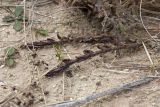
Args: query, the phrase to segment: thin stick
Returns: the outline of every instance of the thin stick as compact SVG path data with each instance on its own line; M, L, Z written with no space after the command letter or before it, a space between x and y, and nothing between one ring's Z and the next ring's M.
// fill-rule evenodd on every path
M65 79L65 73L63 71L63 102L65 99L65 81L66 77ZM69 55L67 50L65 50L67 49L63 47L63 49L66 53L69 59L72 59L70 55Z
M150 55L145 44L144 43L143 41L142 43L144 48L148 58L150 62L152 67L155 67L154 64L153 60L152 60ZM156 74L160 74L156 71L158 70L155 70Z
M152 66L154 65L154 64L149 53L145 44L144 43L143 41L142 43L144 48L148 58Z
M90 95L85 97L79 98L80 99L69 101L71 100L63 102L57 104L53 104L45 106L42 107L73 107L78 105L87 103L98 98L101 98L105 96L110 96L114 94L116 94L129 89L134 88L141 85L148 83L156 79L157 78L149 77L143 77L145 78L141 78L137 80L136 80L123 84L120 85L110 89L108 89L105 91L98 93Z
M24 11L23 16L24 14L23 20L23 24L25 37L25 41L26 41L26 37L27 39L26 34L26 28L25 24L27 23L25 23L26 19L25 21L26 9L26 0L23 0L24 4L23 9L24 7ZM26 45L26 42L25 43Z
M0 8L5 7L14 7L21 6L25 6L23 5L0 5Z
M144 26L144 22L142 18L142 0L140 0L140 19L143 26L146 31L151 38L156 42L156 40L147 29L145 25Z
M65 73L63 71L63 100L65 100ZM65 47L63 47L63 49L67 55L70 60L72 59L70 55ZM69 89L71 89L71 84L70 87ZM75 64L74 66L76 67ZM71 93L70 92L70 94L71 94Z
M38 67L36 67L36 68L38 75L38 79L40 83L40 85L41 91L44 99L44 103L46 106L47 103L46 98L44 93L44 89L43 88L41 79L39 79L41 77L40 72Z

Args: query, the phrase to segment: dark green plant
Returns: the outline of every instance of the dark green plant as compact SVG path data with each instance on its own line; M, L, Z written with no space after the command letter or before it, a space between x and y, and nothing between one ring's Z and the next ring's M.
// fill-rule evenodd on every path
M24 10L22 6L18 6L15 8L15 12L14 10L13 14L8 15L4 17L3 18L3 22L10 23L14 22L14 24L13 28L17 31L21 31L23 27L22 28L22 23L24 19L23 12ZM25 17L25 20L28 21L28 19L29 18Z
M5 54L6 56L5 61L5 65L9 67L13 67L15 64L15 60L14 62L13 56L16 52L16 49L13 47L9 47L5 49Z

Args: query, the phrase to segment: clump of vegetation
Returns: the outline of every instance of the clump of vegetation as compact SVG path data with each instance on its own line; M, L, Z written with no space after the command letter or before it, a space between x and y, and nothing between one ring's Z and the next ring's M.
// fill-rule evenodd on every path
M24 10L22 6L17 6L15 9L15 11L9 15L8 15L3 18L3 22L10 23L14 22L13 28L17 31L17 32L22 30L23 26L22 28L22 23L24 19L23 12ZM25 18L26 22L28 19L26 16Z
M37 34L44 36L48 36L49 34L48 29L40 28L34 28L34 30L37 36Z
M9 47L5 49L5 54L6 56L5 61L5 65L9 67L13 67L15 65L15 61L13 57L16 53L16 49L13 47Z
M62 56L62 52L61 49L62 51L62 46L59 44L54 44L53 46L56 52L56 56L59 61L60 61L64 58Z

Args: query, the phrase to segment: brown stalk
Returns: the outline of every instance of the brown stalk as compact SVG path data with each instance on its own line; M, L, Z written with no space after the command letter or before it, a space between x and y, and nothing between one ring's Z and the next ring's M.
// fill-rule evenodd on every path
M101 43L113 43L115 41L116 37L110 36L98 36L96 37L79 37L75 38L69 37L62 37L64 38L59 37L59 41L57 41L51 38L45 39L47 40L36 41L32 43L27 43L27 45L22 45L19 47L24 48L28 48L33 49L33 48L37 49L39 48L43 48L47 46L51 46L55 44L64 44L79 43L86 43L90 44Z

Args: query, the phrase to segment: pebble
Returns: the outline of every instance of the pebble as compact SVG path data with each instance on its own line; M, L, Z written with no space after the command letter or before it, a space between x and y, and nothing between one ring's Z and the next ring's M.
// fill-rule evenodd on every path
M87 80L88 77L86 76L80 76L80 79L83 80Z
M0 65L0 67L1 69L5 67L5 65Z
M5 82L4 83L1 79L0 82L0 86L2 86L6 85Z

